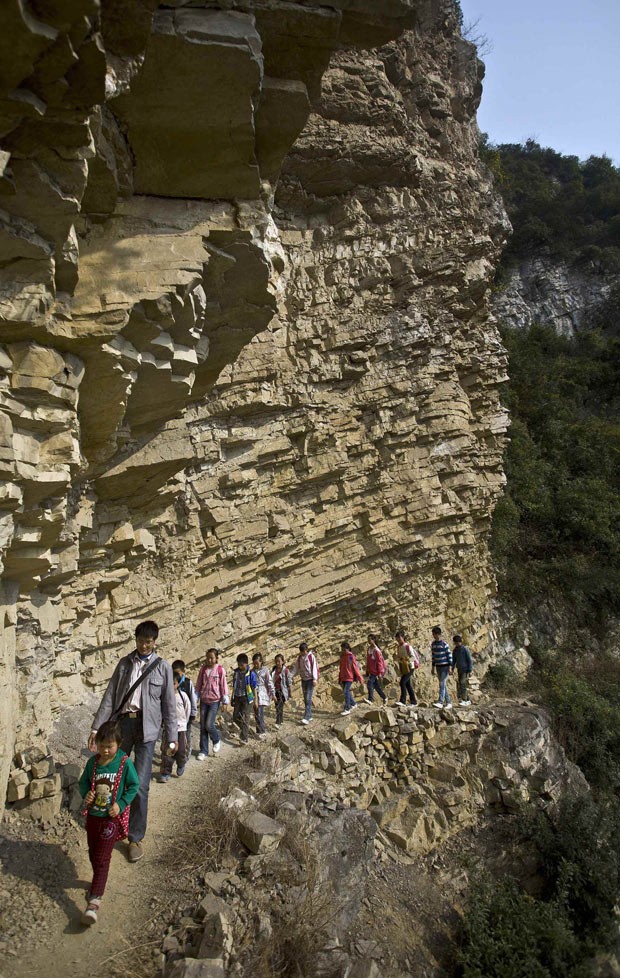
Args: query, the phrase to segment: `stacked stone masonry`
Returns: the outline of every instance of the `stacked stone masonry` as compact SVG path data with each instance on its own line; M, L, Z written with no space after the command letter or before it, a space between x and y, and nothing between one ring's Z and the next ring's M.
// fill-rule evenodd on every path
M90 710L140 619L153 616L162 628L162 654L196 664L208 646L219 645L226 664L241 649L273 654L307 637L327 654L341 638L405 624L419 643L437 619L459 629L480 649L491 643L489 601L495 587L487 550L490 515L502 484L501 455L507 420L498 400L506 362L487 304L490 279L507 230L507 220L476 154L481 68L472 46L460 38L452 0L330 0L176 3L79 0L24 4L9 4L0 44L0 322L2 634L0 638L0 772L4 784L16 750L48 751L49 733L67 716L85 731Z
M314 926L322 937L315 945L314 973L368 975L356 949L364 935L381 946L381 934L363 935L356 921L364 895L371 862L388 856L402 864L442 846L448 838L489 815L519 814L526 803L552 812L565 791L588 792L586 781L554 742L544 710L527 703L513 703L448 713L422 708L416 710L359 708L353 717L338 719L330 729L277 737L274 750L256 753L252 767L246 760L244 778L219 803L223 818L232 817L243 850L232 857L233 870L215 869L204 876L205 894L192 917L186 915L171 926L162 946L163 972L168 978L210 978L244 974L246 941L256 958L266 940L273 955L277 942L271 936L286 920L287 895L299 915L307 905L312 888L324 895L332 888L338 895L329 918L317 912ZM384 973L375 963L374 978ZM234 850L235 832L229 837Z

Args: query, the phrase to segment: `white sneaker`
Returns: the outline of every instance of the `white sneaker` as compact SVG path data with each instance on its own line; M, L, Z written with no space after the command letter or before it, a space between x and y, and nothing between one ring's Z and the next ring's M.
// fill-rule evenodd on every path
M364 703L369 705L373 705L373 701L372 701L368 698L364 698L363 701Z
M471 701L470 700L466 700L464 701L460 701L459 704L461 706L467 706L471 705Z
M357 708L358 704L356 703L354 703L351 708L351 710L353 710Z
M302 718L301 723L304 725L308 725L310 721L308 719L304 718Z
M441 709L443 705L441 702L437 702L432 705L436 708Z
M275 725L275 729L279 730L281 728L281 724L276 723Z
M82 924L89 926L97 922L97 915L101 901L95 899L88 902L87 908L83 913L81 919Z
M197 756L197 760L199 761L203 761L207 759L207 755L204 753L200 752Z
M350 714L351 712L351 710L350 709L346 709L342 711L340 715L342 716L346 716Z
M220 751L221 747L221 741L216 742L218 743L213 744L212 749L214 754L216 754Z
M451 710L453 707L452 708L452 703L446 703L444 708L447 710Z

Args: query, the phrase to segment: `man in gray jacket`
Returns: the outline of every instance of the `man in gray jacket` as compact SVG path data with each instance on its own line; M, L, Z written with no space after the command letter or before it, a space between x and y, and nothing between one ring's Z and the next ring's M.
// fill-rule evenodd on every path
M156 655L154 646L160 632L155 621L143 621L135 629L136 649L119 661L110 680L94 719L89 739L89 750L96 751L96 732L106 720L118 718L122 737L120 747L128 755L134 750L134 764L140 780L139 790L131 806L128 857L130 862L136 862L143 856L142 841L146 831L148 811L148 799L154 750L163 720L164 728L164 743L176 749L178 734L172 667ZM141 676L145 676L138 685L133 686Z

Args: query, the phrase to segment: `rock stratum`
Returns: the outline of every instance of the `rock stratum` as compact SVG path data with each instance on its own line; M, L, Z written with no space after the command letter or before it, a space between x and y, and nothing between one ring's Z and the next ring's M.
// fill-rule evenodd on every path
M480 649L490 643L489 602L495 585L486 547L490 517L502 483L501 455L507 420L498 400L506 362L486 301L508 221L477 155L476 113L483 73L474 48L460 37L453 0L227 0L157 5L151 0L9 0L0 41L0 366L2 373L2 597L0 763L3 778L16 750L43 746L57 719L95 700L139 619L154 616L162 627L161 653L195 663L212 644L229 655L256 648L270 656L308 636L328 658L340 638L404 623L420 643L436 619L459 629Z

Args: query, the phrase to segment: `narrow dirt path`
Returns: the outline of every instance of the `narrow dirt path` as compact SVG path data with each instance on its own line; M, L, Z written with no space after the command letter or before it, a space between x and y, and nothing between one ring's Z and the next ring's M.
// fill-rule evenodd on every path
M237 766L244 771L254 750L269 751L273 731L273 716L267 721L271 730L265 742L251 741L247 748L223 740L221 752L202 763L192 758L181 781L173 777L166 785L151 782L148 825L144 859L133 865L126 860L126 843L119 843L113 855L108 885L97 924L87 929L79 923L91 874L85 831L66 811L60 818L58 827L44 831L23 821L6 823L0 828L0 978L92 978L93 973L105 973L107 978L153 978L160 973L160 948L167 925L176 915L192 913L201 888L201 869L205 861L199 845L201 817L208 799L225 792L227 783L235 779ZM340 710L323 706L315 709L314 731L327 729ZM299 728L301 707L291 703L282 734Z
M97 924L85 929L80 922L91 874L85 831L66 810L60 815L58 826L45 831L25 820L5 822L0 828L0 978L92 978L93 973L105 973L107 978L154 978L160 973L159 949L168 923L181 910L191 914L200 889L200 871L204 858L199 845L201 812L213 791L222 794L238 766L244 770L255 750L270 750L274 716L268 718L268 738L262 742L252 739L246 748L223 738L221 752L201 763L193 757L180 781L173 777L166 785L151 781L148 826L143 860L131 865L126 858L126 843L119 843L113 853L107 887ZM290 705L282 734L298 729L302 711L296 702ZM316 709L313 728L327 726L334 718L334 710Z
M79 923L91 874L85 832L79 825L71 825L61 841L48 841L49 835L29 828L26 839L6 829L1 840L3 870L0 880L0 925L17 932L1 946L0 975L6 978L92 978L93 972L145 978L143 949L152 947L155 959L167 923L185 900L190 908L197 881L197 868L183 842L199 826L201 802L209 791L219 790L227 768L248 754L248 749L224 744L218 756L201 763L192 759L180 781L173 777L166 785L151 782L148 825L144 858L133 865L126 860L126 843L119 843L113 854L109 879L98 922L87 929ZM19 928L14 928L17 911Z

